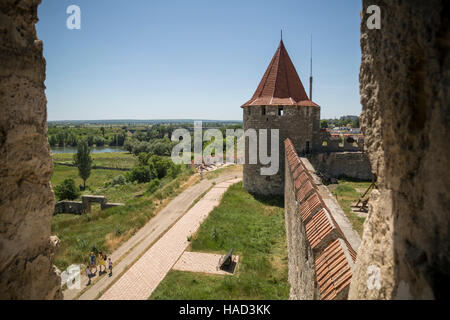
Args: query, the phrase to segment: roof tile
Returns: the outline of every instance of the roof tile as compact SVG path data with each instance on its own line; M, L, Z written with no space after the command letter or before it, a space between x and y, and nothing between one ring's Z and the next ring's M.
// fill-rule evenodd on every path
M350 256L349 251L352 250L344 240L340 239L336 239L327 246L319 257L317 257L315 261L316 271L316 277L322 300L343 299L347 298L348 290L352 276L353 260Z
M300 106L312 106L317 107L319 106L310 100L309 100L302 83L282 41L281 40L278 48L273 57L252 98L241 107L254 106L263 106L268 105L283 106L287 105Z
M314 192L314 188L310 180L309 180L298 190L297 195L297 201L300 203L302 203L309 195L313 190Z
M307 200L300 205L300 210L301 218L304 224L308 223L313 216L323 205L320 197L315 191Z
M305 225L306 235L309 243L315 254L320 253L328 244L341 236L334 222L329 214L326 209L322 209L315 214L309 222Z

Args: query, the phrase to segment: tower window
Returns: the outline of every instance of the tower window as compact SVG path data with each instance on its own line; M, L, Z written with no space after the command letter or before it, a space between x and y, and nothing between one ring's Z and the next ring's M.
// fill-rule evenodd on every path
M283 116L284 115L284 111L283 107L279 107L281 108L278 108L278 116Z
M247 107L247 114L250 115L251 115L251 108L249 107Z
M262 108L262 115L266 115L266 107L264 106L260 107Z

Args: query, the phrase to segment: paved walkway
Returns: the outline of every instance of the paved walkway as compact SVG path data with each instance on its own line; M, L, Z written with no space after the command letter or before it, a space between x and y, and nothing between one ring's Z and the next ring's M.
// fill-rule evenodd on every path
M242 180L239 178L217 184L195 205L166 233L134 264L101 296L100 300L141 300L148 299L152 293L181 256L189 244L188 237L195 233L201 224L207 217L212 210L219 204L222 196L230 185Z
M223 255L217 254L195 252L191 252L185 251L173 267L173 270L187 271L190 272L204 273L224 275L233 275L230 272L224 271L219 268L219 263ZM239 257L234 255L232 258L234 263L238 264Z
M108 288L113 281L119 277L125 271L127 267L133 264L139 257L145 251L181 217L198 197L216 183L232 179L237 176L241 177L243 172L230 172L211 180L205 179L194 185L188 188L176 197L132 237L111 254L110 256L114 264L113 276L111 277L104 275L99 278L95 277L92 284L88 287L84 286L87 282L87 278L83 272L81 280L82 288L80 289L64 290L64 300L81 299L85 299L89 300L96 299L102 292ZM80 294L84 289L84 293Z

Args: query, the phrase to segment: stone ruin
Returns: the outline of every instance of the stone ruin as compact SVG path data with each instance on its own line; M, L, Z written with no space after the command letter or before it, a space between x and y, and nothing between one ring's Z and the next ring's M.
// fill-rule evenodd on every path
M102 211L112 207L123 206L123 203L108 203L105 196L87 195L82 195L82 201L65 201L67 200L60 201L55 204L54 215L62 213L80 214L87 213L91 213L91 203L99 203Z

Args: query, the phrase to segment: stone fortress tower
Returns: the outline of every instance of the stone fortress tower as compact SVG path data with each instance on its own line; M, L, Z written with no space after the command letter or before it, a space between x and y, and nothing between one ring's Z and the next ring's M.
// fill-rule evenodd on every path
M248 158L249 142L246 137L245 146L246 160L243 171L243 185L249 192L264 195L284 195L285 160L284 139L290 138L299 154L306 154L320 147L320 107L309 99L293 64L289 56L282 39L269 65L252 98L240 107L243 109L243 122L244 130L255 129L259 137L259 129L268 129L268 150L270 150L270 129L279 129L279 169L277 175L267 176L261 175L260 170L262 166L259 160L259 142L258 145L258 164L249 164Z

